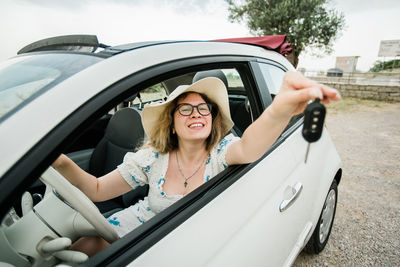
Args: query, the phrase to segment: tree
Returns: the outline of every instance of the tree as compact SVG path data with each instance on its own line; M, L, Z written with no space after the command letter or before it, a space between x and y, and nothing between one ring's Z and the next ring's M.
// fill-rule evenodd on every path
M229 6L229 21L234 22L245 21L251 33L258 36L279 34L280 35L286 35L288 42L292 44L293 50L293 64L297 67L299 54L306 49L316 49L321 52L329 54L333 51L332 47L334 42L345 25L344 15L341 13L327 7L327 0L243 0L239 3L234 0L226 0Z
M392 60L383 62L381 61L376 61L373 66L369 71L372 72L379 72L385 70L391 70L400 68L400 59L396 59Z

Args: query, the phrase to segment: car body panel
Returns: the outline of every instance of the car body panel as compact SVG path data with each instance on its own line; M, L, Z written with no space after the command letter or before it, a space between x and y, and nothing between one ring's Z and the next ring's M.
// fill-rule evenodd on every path
M307 174L311 171L316 175L320 172L329 172L330 177L334 177L336 169L325 165L339 167L340 160L335 153L331 153L321 161L316 158L327 148L332 149L329 135L325 132L315 149L310 156L308 164L304 164L304 158L298 157L305 154L306 141L301 136L301 126L294 133L287 138L284 145L279 146L244 175L230 187L169 234L135 260L128 266L145 266L158 264L180 266L290 266L307 242L318 219L320 211L331 182L330 180L317 179ZM283 212L279 212L279 205L287 196L287 189L298 182L303 183L303 190L293 205ZM188 245L195 243L195 248ZM254 190L261 187L263 190ZM308 205L315 204L313 208Z

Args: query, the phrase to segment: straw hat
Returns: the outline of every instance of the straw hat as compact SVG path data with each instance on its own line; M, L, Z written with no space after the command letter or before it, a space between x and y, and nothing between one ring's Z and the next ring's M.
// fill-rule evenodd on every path
M227 90L224 83L220 79L213 77L210 77L199 80L191 85L183 85L179 86L170 94L165 102L159 103L152 103L145 106L142 112L142 124L147 136L155 130L157 130L158 125L160 116L164 111L167 105L172 101L182 94L186 92L195 92L200 93L205 95L217 105L218 109L222 116L222 122L226 127L229 131L233 127L233 123L230 115L229 102L228 97Z

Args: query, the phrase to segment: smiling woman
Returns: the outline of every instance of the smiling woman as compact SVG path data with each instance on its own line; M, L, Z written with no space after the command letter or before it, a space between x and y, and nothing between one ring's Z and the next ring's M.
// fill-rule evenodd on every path
M172 125L172 131L176 131L180 125L175 126L177 120L186 120L190 123L195 122L191 117L195 117L205 122L200 122L210 129L212 125L212 132L207 132L203 139L207 140L205 149L209 150L226 135L233 125L229 110L228 96L226 88L222 81L216 78L208 78L190 85L192 86L184 85L180 86L171 93L167 101L147 106L143 111L143 126L150 141L150 144L162 152L169 152L178 147L178 135L170 135ZM189 116L181 114L181 108L177 108L182 104L189 100L189 96L196 97L195 104L205 103L214 106L211 113L206 114L205 116L194 110ZM160 141L166 147L157 146ZM190 92L194 92L198 94L189 95ZM190 137L194 133L189 133ZM214 88L212 90L207 88ZM210 121L211 117L213 121Z

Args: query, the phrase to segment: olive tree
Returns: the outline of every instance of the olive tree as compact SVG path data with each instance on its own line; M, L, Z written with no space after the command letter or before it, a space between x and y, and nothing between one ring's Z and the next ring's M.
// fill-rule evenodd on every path
M226 0L229 6L229 20L232 22L246 22L251 33L258 36L279 34L286 35L288 41L292 44L293 50L292 54L293 58L292 63L297 67L299 54L306 49L315 53L313 54L324 53L331 54L333 43L345 26L344 14L328 7L327 0Z

